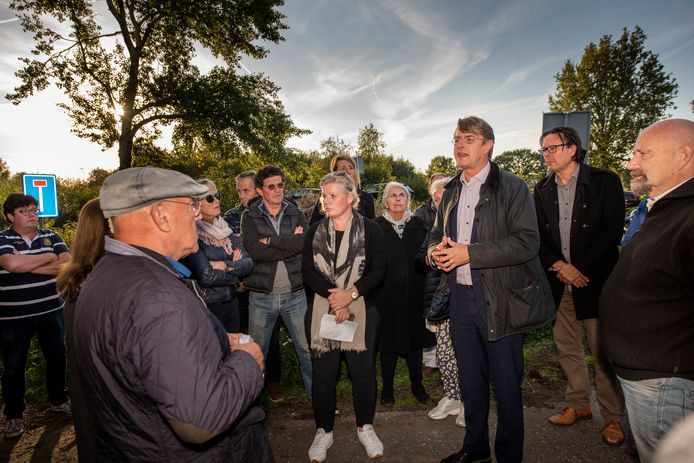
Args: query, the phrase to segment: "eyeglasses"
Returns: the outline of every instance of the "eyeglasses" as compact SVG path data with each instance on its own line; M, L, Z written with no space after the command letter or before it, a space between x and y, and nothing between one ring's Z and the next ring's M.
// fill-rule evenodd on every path
M279 182L281 183L265 185L262 187L266 188L271 191L279 190L283 190L284 188L284 184L283 182Z
M473 143L474 143L475 140L480 139L484 139L484 138L480 136L466 135L467 136L459 137L454 137L451 141L454 145L463 144L469 145Z
M397 200L395 199L403 199L403 200L407 198L407 195L404 193L394 193L389 195L388 194L387 199Z
M207 195L204 199L209 203L213 203L215 199L220 200L221 200L221 196L219 192L215 192L217 193Z
M32 215L38 215L38 211L39 212L37 208L30 208L26 209L17 209L14 214L18 213L26 217Z
M556 144L541 148L538 150L539 154L543 155L547 153L552 154L556 152L559 147L563 147L568 146L570 145L565 143L563 144Z
M186 205L189 211L193 217L197 217L200 212L201 208L201 204L200 200L191 198L191 202L190 203L179 201L170 200L170 199L163 200L160 202L169 202L179 204Z

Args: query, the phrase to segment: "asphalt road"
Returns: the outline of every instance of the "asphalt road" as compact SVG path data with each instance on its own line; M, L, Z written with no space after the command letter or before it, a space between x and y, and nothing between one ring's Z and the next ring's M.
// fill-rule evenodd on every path
M557 427L548 423L546 418L554 412L549 409L525 408L525 433L524 461L542 463L633 463L632 459L624 453L623 447L611 447L603 443L600 438L603 421L598 415L591 420L581 421L569 427ZM374 461L381 463L391 462L406 463L429 463L436 462L461 448L465 429L455 426L455 416L439 421L428 419L425 410L377 412L374 427L384 445L384 457ZM278 463L308 461L307 453L315 433L314 421L305 417L294 418L289 414L278 409L269 411L266 423L266 430ZM356 427L353 414L336 416L334 435L335 442L328 452L326 463L354 463L370 461L356 435ZM496 417L493 412L490 416L490 432L493 437Z

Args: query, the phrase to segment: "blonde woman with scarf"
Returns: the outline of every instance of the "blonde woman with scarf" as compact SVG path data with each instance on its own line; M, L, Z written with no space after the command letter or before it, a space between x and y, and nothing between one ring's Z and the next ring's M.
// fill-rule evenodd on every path
M235 285L242 278L250 274L253 267L253 262L227 223L221 216L220 197L215 184L212 180L202 179L197 182L208 187L208 193L201 201L201 218L197 223L199 250L180 261L192 271L192 276L200 286L203 298L209 310L216 316L227 332L236 333L240 331L240 317Z
M336 385L340 364L340 356L344 354L350 374L358 438L370 458L383 456L383 445L373 429L377 392L375 366L376 345L379 317L375 304L377 288L382 284L386 269L386 260L383 251L383 237L378 225L356 212L359 199L353 180L343 172L332 172L321 179L321 204L326 216L312 225L306 233L303 256L303 278L310 306L310 344L313 365L312 388L312 400L317 431L308 453L311 462L323 462L332 443L336 404ZM358 326L352 342L325 339L320 336L320 324L323 317L333 315L337 324L350 320L356 322Z
M410 192L402 183L391 182L386 185L382 197L384 210L382 216L375 219L383 231L388 270L377 304L381 318L380 343L380 355L382 378L381 404L386 407L392 407L395 402L393 392L394 378L398 357L406 358L412 392L419 403L426 404L431 400L422 383L422 348L435 345L435 339L432 333L426 330L423 314L425 274L418 272L419 266L414 265L418 251L427 235L426 225L420 217L414 216L410 210Z

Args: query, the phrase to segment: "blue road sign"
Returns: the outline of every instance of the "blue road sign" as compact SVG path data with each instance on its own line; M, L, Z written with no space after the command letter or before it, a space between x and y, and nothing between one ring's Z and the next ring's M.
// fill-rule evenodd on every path
M31 195L39 201L39 217L58 217L58 204L56 176L51 174L25 174L23 177L23 186L24 194Z

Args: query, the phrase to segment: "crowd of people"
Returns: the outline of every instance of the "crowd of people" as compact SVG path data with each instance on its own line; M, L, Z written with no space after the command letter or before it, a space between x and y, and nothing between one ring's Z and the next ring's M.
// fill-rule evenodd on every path
M380 358L382 407L395 405L394 378L399 357L406 362L412 396L423 405L432 401L423 384L424 356L434 357L440 373L443 397L427 414L435 421L453 415L458 426L467 427L461 450L440 460L451 463L518 462L523 460L524 432L522 391L524 334L550 323L566 380L565 407L547 418L552 425L567 426L592 417L590 376L583 334L594 359L596 400L604 422L600 438L609 445L633 444L642 463L691 450L691 435L675 429L694 409L694 122L681 119L663 120L641 131L628 165L634 190L646 196L624 235L625 204L621 182L616 173L587 165L580 137L571 127L556 127L540 135L540 151L549 172L531 191L520 178L499 168L492 160L494 129L480 117L458 119L452 139L457 172L452 178L435 173L428 183L429 200L413 213L409 187L390 181L380 196L383 211L377 218L374 197L362 190L356 163L349 155L335 156L320 183L320 199L307 216L284 194L285 174L274 165L242 173L235 178L240 205L222 214L220 195L214 182L155 167L128 168L112 174L102 184L99 197L84 205L70 251L58 234L38 228L38 200L19 193L8 195L2 209L11 226L0 234L0 341L6 439L19 437L24 431L24 376L31 339L36 335L46 361L46 380L51 411L73 414L79 461L275 461L262 425L265 415L258 399L265 389L270 400L282 400L278 331L283 325L292 340L307 398L313 406L316 434L307 451L310 462L324 462L332 445L341 361L346 361L351 384L357 437L369 459L384 456L387 448L376 433L375 412L379 394L376 363ZM497 401L497 427L492 450L489 428L491 385ZM69 398L66 386L66 362L70 361Z

